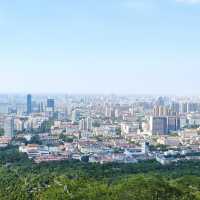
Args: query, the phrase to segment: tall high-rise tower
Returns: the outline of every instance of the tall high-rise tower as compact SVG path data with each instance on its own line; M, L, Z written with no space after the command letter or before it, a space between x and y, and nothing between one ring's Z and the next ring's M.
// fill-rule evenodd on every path
M8 137L13 137L14 135L14 118L12 117L6 117L4 123L4 135Z
M27 114L31 114L32 112L32 98L31 94L28 94L27 97Z
M53 99L47 99L47 107L48 111L53 112L55 111L55 100Z

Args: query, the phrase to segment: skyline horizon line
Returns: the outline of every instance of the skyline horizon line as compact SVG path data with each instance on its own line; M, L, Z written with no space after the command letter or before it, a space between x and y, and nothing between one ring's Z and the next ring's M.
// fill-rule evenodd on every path
M100 93L95 93L79 92L57 92L32 92L28 91L30 92L0 92L0 95L33 95L97 95L110 96L114 95L119 96L175 96L179 97L180 96L200 96L200 92L199 94L180 94L158 93L104 93L98 92Z

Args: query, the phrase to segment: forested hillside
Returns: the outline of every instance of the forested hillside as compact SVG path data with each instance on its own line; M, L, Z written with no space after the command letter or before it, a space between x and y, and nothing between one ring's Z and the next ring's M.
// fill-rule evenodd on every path
M136 164L119 164L115 163L102 165L96 164L84 163L77 161L66 161L54 163L45 163L37 165L33 163L23 154L18 153L16 149L12 148L8 148L0 151L0 200L33 200L37 199L46 200L60 200L64 199L69 200L143 200L196 200L200 199L200 162L184 162L169 166L162 166L155 162L149 161Z

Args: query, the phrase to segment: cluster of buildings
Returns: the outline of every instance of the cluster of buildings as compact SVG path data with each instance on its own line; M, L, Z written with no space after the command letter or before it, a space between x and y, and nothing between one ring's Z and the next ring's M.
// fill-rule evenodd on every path
M186 159L199 158L192 155L200 153L200 97L162 97L148 96L84 95L58 95L54 96L42 95L33 95L29 94L26 96L20 95L14 96L0 95L0 128L1 132L0 141L0 147L4 147L10 144L19 146L19 150L27 154L29 158L38 163L43 162L70 159L88 160L88 162L115 162L134 163L142 160L155 159L162 164L164 164L182 159ZM170 156L166 154L170 152Z

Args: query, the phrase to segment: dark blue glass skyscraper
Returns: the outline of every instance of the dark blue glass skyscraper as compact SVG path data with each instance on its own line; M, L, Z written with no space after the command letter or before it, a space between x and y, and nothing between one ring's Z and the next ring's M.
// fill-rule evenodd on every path
M27 96L27 114L31 114L32 112L32 97L29 93Z
M53 113L55 109L55 100L53 99L47 99L47 108L50 108Z

